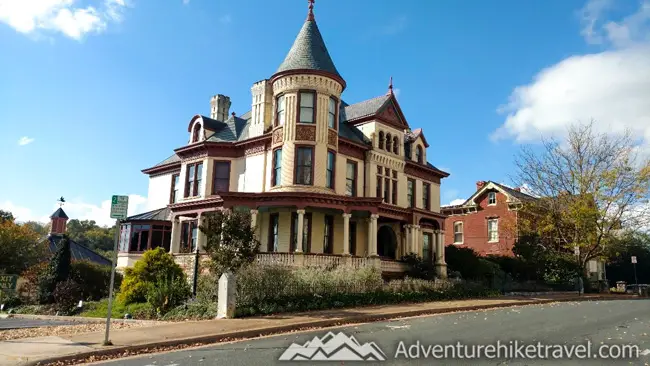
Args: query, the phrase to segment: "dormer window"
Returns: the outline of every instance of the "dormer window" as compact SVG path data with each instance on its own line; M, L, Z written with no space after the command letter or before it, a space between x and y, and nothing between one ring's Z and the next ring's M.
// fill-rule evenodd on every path
M396 136L394 137L393 138L393 153L395 154L399 154L399 140L397 136Z
M316 101L315 92L311 91L305 92L299 92L299 123L314 123L315 121L316 106L315 103Z
M201 127L200 123L196 123L194 127L192 137L192 141L190 142L194 143L199 142L200 137L200 133Z
M381 131L379 132L378 143L378 148L380 149L384 149L384 135L383 131Z
M423 163L423 150L421 146L419 144L416 148L416 161L421 164Z
M497 202L496 197L496 192L489 192L488 195L488 205L496 205Z
M386 136L386 150L389 152L391 152L392 148L392 138L390 133L389 132Z
M275 125L277 126L281 126L284 124L285 120L285 96L283 95L279 95L276 99L276 108Z

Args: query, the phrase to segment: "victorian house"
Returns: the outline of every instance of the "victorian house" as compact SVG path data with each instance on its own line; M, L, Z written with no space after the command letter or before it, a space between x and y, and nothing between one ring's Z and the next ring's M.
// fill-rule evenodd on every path
M220 94L212 97L210 117L195 114L187 125L188 142L159 164L142 171L150 176L148 199L161 209L128 218L122 225L118 267L130 266L148 249L161 246L179 258L202 248L205 238L198 228L205 214L217 210L250 210L253 227L262 246L257 261L295 266L378 266L385 273L400 273L405 269L399 258L412 251L435 263L441 276L447 276L443 250L445 218L440 212L440 182L449 175L427 161L428 143L421 128L412 130L392 91L392 80L387 93L361 102L349 104L341 99L347 85L330 56L315 20L312 1L308 16L286 57L272 76L252 84L251 111L240 115L230 112L230 98Z

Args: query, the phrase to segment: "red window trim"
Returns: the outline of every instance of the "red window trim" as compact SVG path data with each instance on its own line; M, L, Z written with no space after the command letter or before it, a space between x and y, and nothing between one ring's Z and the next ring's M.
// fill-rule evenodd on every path
M200 196L198 189L199 188L197 179L198 175L198 170L197 168L200 164L202 167L203 163L202 161L193 163L186 165L186 169L185 188L184 196L185 198L189 197L190 188L189 185L189 176L190 166L194 166L194 177L193 183L192 181L194 194L192 197L196 197Z
M272 150L272 162L271 181L271 187L273 187L277 186L276 181L276 163L277 165L276 156L276 151L278 150L282 151L282 146L281 146ZM281 165L280 164L280 169L282 169Z
M358 162L353 160L347 159L346 162L346 173L345 171L346 177L346 195L347 193L347 179L348 181L347 174L347 168L348 164L353 164L354 168L353 191L351 197L357 197L358 195L358 191L357 187L358 183Z
M230 185L231 165L231 161L229 160L213 160L213 165L212 186L212 194L216 194L220 193L216 190L216 178L217 170L216 168L217 164L224 163L228 164L228 189L224 192L230 192Z
M285 101L284 105L285 123L286 121L286 111L287 113L286 106L286 97L284 93L280 93L276 95L274 102L275 103L274 114L273 121L274 119L274 127L279 126L278 113L278 109L279 105L278 100L282 97L284 97L284 101Z
M329 154L331 153L333 158L332 165L332 177L331 175L332 182L331 187L326 187L336 191L336 167L337 155L335 150L328 149L328 154L327 158L329 159ZM330 182L326 182L326 186L328 183Z
M295 145L294 169L294 177L293 182L297 185L309 185L313 186L314 184L315 157L315 147L312 145ZM299 156L298 152L300 148L306 148L311 150L311 164L310 180L310 184L298 183L298 174L297 176L298 168L298 158Z
M317 116L317 94L316 90L306 89L298 90L297 95L296 123L314 125L317 123L316 115ZM300 122L301 100L301 93L309 93L313 94L313 104L312 108L313 114L312 119L314 120L311 122ZM285 104L285 111L286 109L286 102Z
M333 129L337 131L338 131L339 117L340 100L334 96L330 96L329 98L335 101L335 110L334 125ZM329 104L328 104L328 122L329 122ZM329 127L330 128L328 123L328 129Z

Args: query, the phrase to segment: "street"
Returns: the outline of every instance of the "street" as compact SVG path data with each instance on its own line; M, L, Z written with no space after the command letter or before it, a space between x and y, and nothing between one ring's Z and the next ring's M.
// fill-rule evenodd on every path
M340 332L353 337L362 345L367 342L374 342L385 354L385 364L393 365L442 364L527 365L579 365L583 364L604 365L618 364L647 365L650 361L650 300L617 300L613 301L560 303L451 314L382 322L295 334L289 334L259 339L202 347L196 349L135 357L100 363L101 365L154 366L245 365L289 364L313 364L313 362L290 362L277 360L292 343L303 345L317 336L324 337L330 331L336 335ZM638 359L613 360L609 359L538 360L520 359L453 359L438 360L424 357L422 351L417 359L407 359L403 351L397 360L400 340L408 347L418 341L423 345L453 345L458 341L466 345L494 345L499 341L503 344L514 340L527 344L540 341L543 345L579 345L591 341L593 347L591 354L602 345L638 345L641 354ZM369 348L364 348L366 355L376 352ZM343 364L342 360L320 364ZM381 362L365 362L362 364L372 364Z

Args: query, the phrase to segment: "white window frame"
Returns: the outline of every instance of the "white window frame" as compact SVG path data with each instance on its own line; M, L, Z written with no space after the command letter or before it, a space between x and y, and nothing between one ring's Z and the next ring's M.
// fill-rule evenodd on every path
M453 231L454 239L454 244L463 244L464 242L464 224L462 221L458 221L453 223L453 227L454 233ZM456 241L456 235L459 234L461 235L461 239L460 241ZM460 226L460 231L458 231L456 230L457 226Z
M497 201L496 192L492 191L494 192L488 192L488 204L489 206L493 206L497 204ZM493 197L494 201L495 202L491 202Z
M499 240L498 220L499 219L488 219L487 221L487 225L488 243L492 243L500 241ZM490 223L494 221L495 225L494 230L490 231ZM492 238L491 232L496 232L496 238Z

